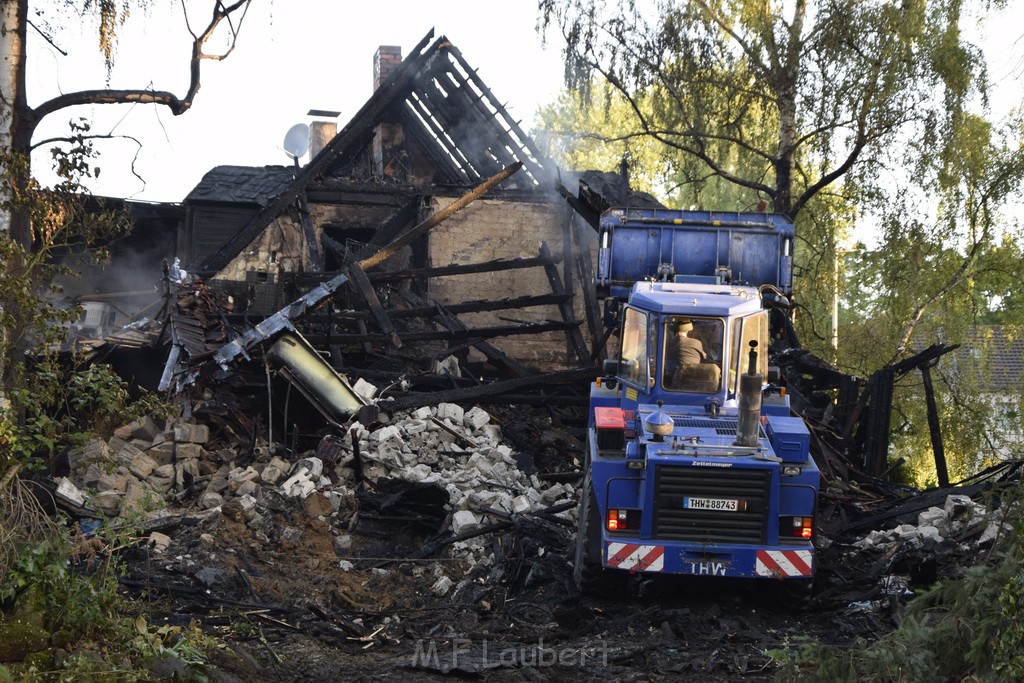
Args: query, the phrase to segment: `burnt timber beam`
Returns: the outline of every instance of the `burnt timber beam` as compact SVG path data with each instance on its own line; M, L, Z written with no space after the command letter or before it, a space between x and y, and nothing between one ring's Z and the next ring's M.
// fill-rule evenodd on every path
M582 218L593 228L595 232L599 231L600 216L585 204L579 200L577 196L566 188L559 179L556 183L556 188L559 193L576 212Z
M476 387L471 387L403 396L378 404L382 409L392 412L448 402L470 401L543 386L552 386L561 384L576 385L593 379L596 371L594 368L582 368L573 370L542 374L490 383Z
M497 367L506 369L514 376L522 377L531 374L529 370L487 342L481 341L472 344L491 362ZM451 332L467 332L469 328L453 314L451 310L438 304L436 307L439 323Z
M458 49L454 45L449 45L448 51L456 60L462 69L477 88L496 109L498 114L506 125L507 130L514 134L519 141L519 146L532 157L527 159L527 170L536 180L540 181L542 172L546 171L543 164L547 159L533 143L531 138L520 128L518 124L508 113L485 83L477 75L477 71L468 64Z
M246 357L249 350L294 328L293 321L311 312L335 294L349 279L348 274L339 274L329 281L321 284L266 319L240 336L218 349L214 356L215 361L224 369L240 356ZM357 263L365 270L380 263L482 195L519 170L521 163L517 163L485 181L441 211L427 219L375 254Z
M930 364L925 364L920 367L925 391L929 429L936 469L938 484L940 488L948 487L950 483L944 451L944 447L930 369L937 359Z
M512 336L565 330L574 323L548 322L535 324L487 327L469 329L460 331L407 332L402 335L405 342L465 339L485 339L504 336ZM384 334L367 332L366 334L338 333L332 334L330 338L333 343L354 343L368 341L385 341L389 338ZM306 335L308 340L318 346L323 346L327 338L326 335L312 335Z
M350 279L349 284L366 303L372 315L383 334L387 337L394 348L401 348L402 342L394 326L362 268L357 261L348 266L347 270Z
M578 327L579 323L575 318L573 307L569 302L564 302L558 305L563 321L573 326L566 328L567 342L575 353L577 360L580 364L589 364L590 353L587 349ZM566 292L556 267L552 265L544 267L549 282L555 295L564 295ZM551 255L546 243L541 243L541 256L549 259Z
M514 310L538 306L555 305L565 298L554 295L538 295L513 299L474 301L446 305L444 309L451 313L472 313L502 310ZM340 321L362 319L367 319L371 314L361 310L346 310L342 311L333 311L330 316L319 314L308 316L304 319L311 323L326 323L332 319ZM418 306L413 308L392 308L387 310L387 314L392 320L412 318L424 318L436 314L435 306ZM228 321L242 321L241 314L228 315Z
M428 279L433 277L454 276L487 272L496 272L513 269L521 269L556 264L560 260L556 258L534 258L503 259L471 264L452 264L445 266L415 269L406 269L401 271L368 273L369 280L375 284L383 282L396 282L413 279ZM330 279L338 273L308 274L296 278L296 283L301 287L312 287Z

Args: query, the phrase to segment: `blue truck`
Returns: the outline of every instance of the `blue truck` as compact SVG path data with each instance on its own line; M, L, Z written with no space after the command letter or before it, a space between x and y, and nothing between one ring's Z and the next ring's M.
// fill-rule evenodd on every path
M574 581L583 592L605 593L623 578L675 574L773 580L800 601L809 596L815 571L814 521L820 474L810 452L810 434L802 419L791 414L789 399L769 367L768 348L784 336L778 314L791 298L793 223L784 216L761 213L727 213L649 209L610 209L600 218L597 288L606 305L606 320L619 330L618 355L605 361L600 376L591 386L586 460L574 565Z

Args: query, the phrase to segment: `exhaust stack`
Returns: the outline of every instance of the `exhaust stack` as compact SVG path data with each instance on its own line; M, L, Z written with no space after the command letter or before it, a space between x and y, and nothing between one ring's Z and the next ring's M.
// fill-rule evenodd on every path
M738 421L736 446L754 447L758 445L762 391L764 379L762 375L757 372L757 341L752 340L750 344L748 372L741 376L738 400Z

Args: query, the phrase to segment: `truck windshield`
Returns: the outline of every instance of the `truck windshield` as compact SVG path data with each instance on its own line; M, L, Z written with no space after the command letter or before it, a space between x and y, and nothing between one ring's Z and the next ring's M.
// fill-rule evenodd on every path
M648 332L648 315L636 309L627 307L624 313L619 377L642 386L646 389L650 384L649 375Z
M722 357L724 326L722 319L696 318L681 316L670 316L665 319L664 332L663 385L667 390L697 393L714 393L720 390L722 381Z

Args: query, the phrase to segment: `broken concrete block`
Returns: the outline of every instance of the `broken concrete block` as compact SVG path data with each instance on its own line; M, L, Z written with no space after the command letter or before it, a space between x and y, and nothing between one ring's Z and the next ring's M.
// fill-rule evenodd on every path
M306 496L313 492L316 488L315 484L311 481L308 469L302 467L281 485L281 490L287 495L291 497Z
M94 508L106 515L111 517L115 517L120 513L121 502L123 498L123 494L115 491L105 491L91 497L91 503Z
M439 420L443 421L447 419L451 422L452 426L462 424L464 417L464 411L462 407L456 404L448 403L440 403L435 407L434 416Z
M197 460L203 458L205 450L199 443L177 443L175 446L175 455L179 461L190 459Z
M129 444L125 443L121 447L116 453L115 457L115 461L118 465L122 465L129 468L133 460L140 455L145 455L142 451Z
M285 470L272 463L266 465L260 474L260 479L265 483L273 485L280 481L285 474Z
M424 406L412 411L409 415L411 419L425 421L429 420L432 415L432 412L429 406Z
M159 464L151 457L141 452L137 452L131 460L128 466L129 471L141 480L145 479L151 475Z
M334 538L333 543L334 549L337 555L342 556L348 555L351 551L352 547L352 536L348 534L343 534Z
M162 437L162 430L153 419L152 417L147 415L132 423L134 427L130 438L143 439L152 443L157 439Z
M145 453L155 460L160 465L166 465L172 463L175 450L175 443L166 441L152 446L145 450Z
M353 391L358 395L370 402L376 396L378 389L376 386L362 378L358 378L352 386Z
M422 420L409 420L402 423L401 428L405 435L409 437L423 433L427 430L427 422Z
M531 501L524 495L520 495L512 498L512 511L517 514L521 514L527 512L531 507Z
M944 506L951 529L959 530L985 517L986 513L985 507L977 503L967 496L956 494L947 497Z
M410 482L423 482L434 473L429 466L425 464L419 464L412 467L408 467L402 470L398 475L403 479Z
M122 440L127 441L131 439L137 423L132 422L121 426L117 428L113 431L113 436Z
M132 481L128 485L127 490L122 501L121 510L122 516L127 515L144 515L150 510L155 509L156 505L153 493L140 483Z
M463 419L463 424L473 431L479 430L490 422L490 415L484 410L478 406L474 406L471 410L465 413Z
M453 514L452 526L454 533L459 534L477 529L481 526L481 518L473 512L466 510L459 510Z
M63 476L56 480L57 486L56 493L57 497L74 504L80 506L84 505L86 501L86 496L68 479Z
M145 480L145 485L155 493L162 495L168 492L172 489L174 482L173 477L165 478L152 475Z
M918 527L928 526L932 526L938 529L948 529L948 518L944 509L932 506L918 514Z
M79 480L85 487L96 490L105 490L102 488L97 488L97 484L104 475L103 470L95 463L90 463L86 469L85 473L79 476Z
M236 500L241 510L246 513L253 513L255 510L257 502L253 496L249 495L244 495L237 498Z
M442 576L431 586L431 590L437 597L442 597L448 594L454 584L450 578L446 576Z
M930 549L936 545L941 543L944 539L937 527L929 525L923 525L918 527L918 536L923 542L923 547L926 549Z
M280 536L282 540L294 543L300 540L303 535L303 531L298 528L290 526L285 526L281 531Z
M72 470L77 470L88 467L90 464L106 462L112 459L111 452L106 443L99 439L91 439L81 448L70 451L68 455L69 465Z
M339 560L339 568L343 571L351 571L354 569L354 565L351 561L345 560Z
M322 460L314 456L309 456L296 461L292 466L291 470L292 474L304 468L308 471L310 479L316 481L322 476L324 468L324 464Z
M237 496L251 496L257 491L258 487L255 481L250 480L248 481L242 482L234 492Z
M459 361L453 354L442 359L434 361L432 369L433 374L442 375L449 375L455 377L462 377Z
M120 493L124 493L127 489L128 481L128 477L119 473L103 475L94 483L97 491L112 491Z
M185 443L204 444L209 441L209 427L205 425L192 424L188 423L180 423L174 426L173 433L174 441L178 443Z
M170 547L171 539L168 535L158 532L153 531L148 538L148 543L153 546L154 554L163 554Z
M173 479L175 475L175 467L171 464L166 464L158 467L153 471L152 476L155 476L163 478Z
M116 454L128 443L127 440L122 439L112 436L107 442L107 446L111 454Z
M199 497L199 507L205 510L220 507L223 503L223 497L214 491L208 490Z
M175 476L175 482L181 491L192 485L200 476L200 470L199 461L195 459L190 458L180 460L176 469Z
M387 425L369 434L369 442L381 443L390 439L401 439L401 431L396 425Z

